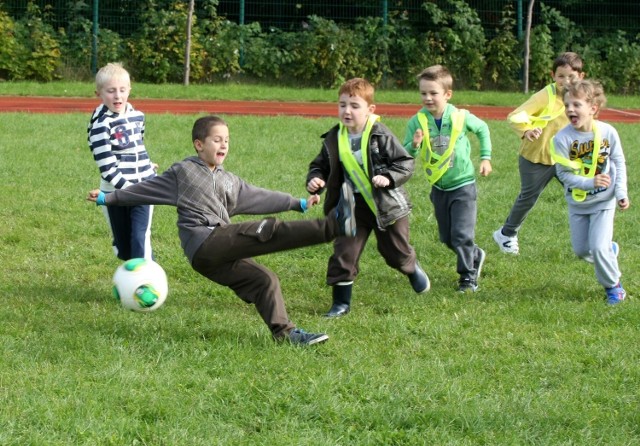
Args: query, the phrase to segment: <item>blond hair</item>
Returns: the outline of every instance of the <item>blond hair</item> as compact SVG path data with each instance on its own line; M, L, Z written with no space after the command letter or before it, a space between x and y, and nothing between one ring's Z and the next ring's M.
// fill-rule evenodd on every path
M109 63L102 67L96 74L95 81L96 85L96 89L99 90L110 80L114 78L121 78L126 80L130 85L130 77L128 72L121 63Z
M571 82L565 88L564 96L570 94L575 97L583 99L590 105L597 105L597 110L593 117L597 117L601 109L605 106L607 101L602 84L598 81L595 80L579 79Z

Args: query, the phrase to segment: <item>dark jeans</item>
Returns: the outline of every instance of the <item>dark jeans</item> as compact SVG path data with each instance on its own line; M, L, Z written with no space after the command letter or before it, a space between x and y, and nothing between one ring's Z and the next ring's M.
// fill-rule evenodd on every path
M150 237L153 206L145 205L137 206L107 206L108 217L111 228L113 239L113 244L118 258L124 260L128 260L132 258L144 258L151 259L152 257Z

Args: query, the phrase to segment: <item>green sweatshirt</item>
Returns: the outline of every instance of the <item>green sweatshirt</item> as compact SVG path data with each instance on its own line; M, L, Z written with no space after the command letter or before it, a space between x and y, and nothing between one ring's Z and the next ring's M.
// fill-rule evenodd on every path
M480 146L480 159L490 161L492 152L489 128L485 122L469 112L465 110L466 116L463 129L454 145L454 152L450 166L446 172L433 186L443 190L453 190L475 182L475 169L470 157L471 148L470 141L467 136L468 132L474 133L478 138ZM442 154L447 147L452 130L451 114L457 109L452 104L447 104L442 117L442 122L439 130L432 115L423 107L420 112L425 113L427 117L431 147L437 153ZM413 148L413 136L416 130L420 128L417 113L409 120L403 144L406 150L414 157L423 159L424 154L420 155L421 147Z

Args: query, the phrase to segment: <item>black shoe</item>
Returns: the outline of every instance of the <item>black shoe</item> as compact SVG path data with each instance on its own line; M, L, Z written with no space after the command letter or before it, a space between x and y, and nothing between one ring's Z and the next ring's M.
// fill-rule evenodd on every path
M311 345L320 343L324 342L328 340L328 335L321 333L308 333L303 330L299 328L294 328L296 329L291 330L287 336L288 339L291 344L300 345Z
M462 277L459 281L459 285L458 290L460 293L475 292L478 290L478 286L476 282L474 280L466 278L462 279Z
M330 309L324 316L328 318L335 318L343 316L349 313L350 311L350 305L346 304L338 303L334 303Z
M410 282L414 291L419 294L429 291L430 287L430 281L426 273L422 269L416 261L415 268L415 272L408 275Z
M336 208L336 218L339 229L338 231L340 235L345 236L354 237L356 233L355 210L355 200L351 186L345 180L341 187L340 199Z

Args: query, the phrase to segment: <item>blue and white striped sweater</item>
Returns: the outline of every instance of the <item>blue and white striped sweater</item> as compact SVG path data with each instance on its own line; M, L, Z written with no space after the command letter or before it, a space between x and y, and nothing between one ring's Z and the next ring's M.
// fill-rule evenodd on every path
M155 176L154 170L144 144L144 134L145 126L143 113L134 109L129 103L124 114L117 114L110 111L106 105L102 104L97 107L92 116L88 128L88 143L101 175L101 182L100 189L104 191L111 191L125 188L133 184Z

